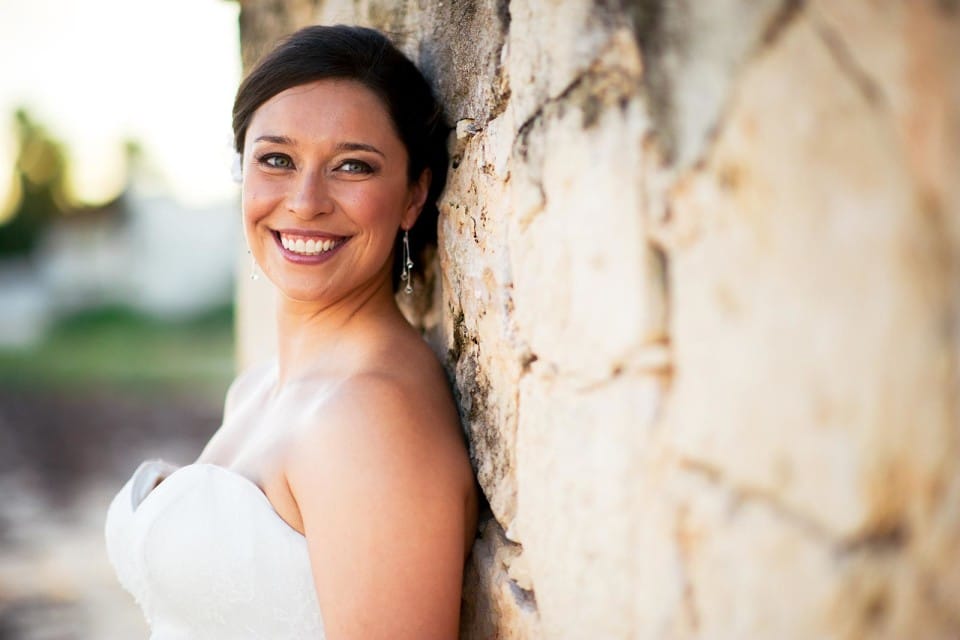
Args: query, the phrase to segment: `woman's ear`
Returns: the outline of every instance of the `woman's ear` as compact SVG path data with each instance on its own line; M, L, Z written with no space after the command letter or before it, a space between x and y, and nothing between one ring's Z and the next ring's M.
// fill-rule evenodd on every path
M401 221L402 228L407 229L412 228L420 214L428 195L432 178L432 174L429 168L425 168L416 181L411 184L409 191L409 203L405 211Z

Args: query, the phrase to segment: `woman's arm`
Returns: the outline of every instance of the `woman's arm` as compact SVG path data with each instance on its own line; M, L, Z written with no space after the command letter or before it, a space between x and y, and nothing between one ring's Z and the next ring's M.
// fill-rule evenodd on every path
M304 433L287 464L287 478L302 515L320 607L328 640L449 640L457 637L464 556L466 495L471 477L465 454L456 423L451 426L449 412L425 394L385 377L370 376L349 382L346 390L325 407L316 424Z

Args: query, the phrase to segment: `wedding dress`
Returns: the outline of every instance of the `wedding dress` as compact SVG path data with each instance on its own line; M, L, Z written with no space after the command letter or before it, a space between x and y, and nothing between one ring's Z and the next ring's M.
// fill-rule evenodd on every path
M324 633L304 536L292 528L276 512L257 484L232 470L207 463L194 463L178 468L157 459L142 463L112 501L107 514L105 532L108 556L122 585L135 596L152 628L151 640L273 640L324 639Z

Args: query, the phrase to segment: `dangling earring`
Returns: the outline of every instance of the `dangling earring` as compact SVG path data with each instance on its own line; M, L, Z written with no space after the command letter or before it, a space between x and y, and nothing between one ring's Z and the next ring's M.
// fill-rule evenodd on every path
M247 252L251 257L251 271L249 276L251 281L255 281L259 279L259 276L257 270L257 263L255 259L252 255L251 249L248 249Z
M407 283L403 291L408 295L412 294L413 290L412 286L411 269L413 268L414 264L410 256L409 241L409 235L408 230L404 230L403 243L403 269L401 275L401 280Z

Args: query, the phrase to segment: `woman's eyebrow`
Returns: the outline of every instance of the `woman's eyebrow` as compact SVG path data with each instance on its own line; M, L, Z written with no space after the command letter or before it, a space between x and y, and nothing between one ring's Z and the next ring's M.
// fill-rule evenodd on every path
M265 134L257 137L253 142L266 142L294 146L293 140L286 136Z
M375 153L385 158L385 154L372 145L358 142L341 142L336 145L336 149L339 151L367 151Z
M345 141L339 143L335 146L335 150L339 152L344 151L366 151L375 153L385 158L384 153L374 146L366 143ZM291 138L281 135L264 134L256 138L253 142L264 142L292 146L296 146L296 144Z

